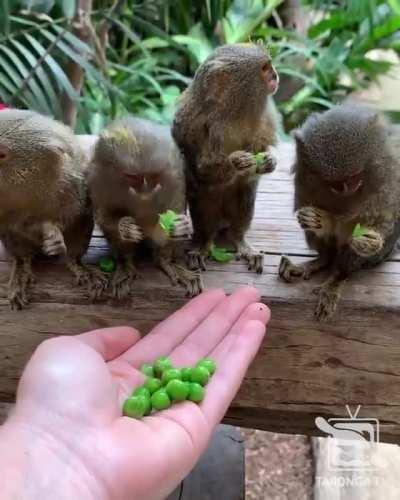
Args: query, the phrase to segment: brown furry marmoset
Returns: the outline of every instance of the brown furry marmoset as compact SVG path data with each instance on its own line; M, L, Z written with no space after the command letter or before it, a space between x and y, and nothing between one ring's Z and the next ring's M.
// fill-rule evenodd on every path
M297 278L307 279L313 274L324 268L331 268L330 278L317 290L318 303L315 315L320 320L328 320L335 311L340 295L343 282L355 271L377 265L390 255L400 234L400 131L384 121L379 114L359 106L343 105L334 108L322 114L313 114L295 134L297 156L293 168L295 176L295 202L294 207L299 223L304 230L309 247L319 252L317 258L302 265L295 265L283 256L279 270L280 277L289 282ZM361 231L353 233L357 223Z
M9 297L12 308L20 309L28 304L28 289L33 277L31 266L33 257L37 254L56 255L65 255L66 265L74 274L79 284L86 284L92 297L98 296L104 289L106 282L101 273L83 266L80 261L89 246L93 225L93 219L85 179L85 163L83 154L72 131L61 123L32 111L8 109L0 112L0 238L13 259L13 265L9 286Z
M259 175L275 170L276 160L271 147L276 143L275 122L267 103L268 97L278 89L278 77L268 53L263 46L251 44L235 44L220 47L199 67L190 86L184 93L173 123L172 134L184 157L187 186L187 196L194 229L194 249L190 254L190 268L205 268L205 261L214 240L220 231L224 231L240 257L247 260L249 268L261 274L263 270L263 255L253 249L244 238L252 220ZM258 162L255 153L265 153Z
M192 230L190 219L185 213L185 185L182 161L170 134L169 127L156 124L146 120L133 117L128 117L116 121L109 125L100 136L97 142L89 175L90 191L94 206L96 220L117 256L117 268L112 279L112 295L118 298L125 298L133 288L137 273L134 262L134 254L140 241L147 240L153 248L153 255L157 264L169 277L174 284L179 283L186 289L188 296L197 295L202 289L200 274L189 270L175 262L184 251L179 240L190 237ZM171 234L167 234L160 224L159 215L171 209L178 214Z

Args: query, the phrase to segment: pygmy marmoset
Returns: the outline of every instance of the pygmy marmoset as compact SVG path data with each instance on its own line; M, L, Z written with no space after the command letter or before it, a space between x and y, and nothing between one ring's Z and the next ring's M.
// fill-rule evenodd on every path
M145 240L151 245L156 263L169 277L174 284L179 283L185 287L188 295L197 295L202 289L200 273L189 270L174 261L184 254L181 239L189 239L192 232L190 219L185 213L185 188L183 166L179 153L172 139L169 127L153 123L147 120L133 117L126 117L110 124L99 137L95 149L89 176L90 190L94 206L96 220L116 254L117 260L117 268L112 279L112 295L118 298L125 298L133 288L137 272L134 262L134 253L140 241ZM159 216L169 210L176 212L177 216L170 235L161 227Z
M278 89L278 77L265 46L250 44L235 44L220 47L199 67L190 86L184 93L173 123L172 134L184 157L188 201L194 229L194 249L190 254L190 268L205 268L205 262L211 246L217 235L224 229L227 238L237 252L238 256L247 260L249 268L261 274L263 270L263 255L253 249L245 239L245 234L249 227L253 216L259 175L275 170L276 161L272 148L276 141L275 120L267 104L269 96ZM256 157L255 153L264 153Z
M9 298L12 308L19 309L28 304L28 289L33 277L31 266L33 257L37 254L54 255L65 255L66 265L73 272L79 284L87 285L92 297L99 295L107 284L101 273L83 266L80 259L88 248L93 227L93 219L85 179L85 163L84 156L72 131L64 125L52 119L31 111L9 109L0 112L0 238L13 259L13 265L9 286Z
M295 176L295 200L294 207L299 223L304 230L308 245L319 253L317 258L302 265L294 265L284 256L281 261L279 271L280 277L289 282L296 278L308 279L310 275L324 268L331 268L331 274L327 281L317 290L318 302L315 314L318 319L327 320L335 311L343 283L353 271L377 265L389 256L400 233L400 134L394 127L384 121L380 115L365 108L348 104L336 107L322 114L313 114L295 134L297 156L293 168ZM357 225L359 230L353 231Z

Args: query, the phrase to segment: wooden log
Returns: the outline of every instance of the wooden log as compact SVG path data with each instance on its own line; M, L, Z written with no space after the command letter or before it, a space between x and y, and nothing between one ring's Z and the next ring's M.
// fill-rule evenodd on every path
M282 144L280 148L281 162L276 172L263 178L260 186L255 218L248 238L266 254L264 274L258 275L248 272L245 264L239 261L226 264L210 263L204 280L207 287L224 287L228 293L239 286L252 285L259 287L263 301L272 308L272 318L266 339L248 373L244 383L226 417L227 422L237 425L287 433L318 434L314 421L316 416L339 417L346 415L345 405L362 405L359 417L373 417L381 420L381 440L398 441L400 433L400 314L400 264L398 251L388 262L373 270L359 272L347 285L335 319L329 324L318 324L313 315L316 299L312 292L313 288L324 279L323 275L311 281L288 285L278 280L277 269L281 254L290 255L299 262L312 255L292 214L292 182L289 171L293 151L291 144ZM61 263L36 263L37 280L32 290L32 304L25 310L16 313L9 309L6 297L9 264L4 253L0 251L0 401L12 403L22 367L38 343L55 335L72 334L99 327L124 324L135 325L144 333L186 301L183 291L170 285L166 277L149 262L139 263L143 275L132 298L120 304L107 297L96 305L89 304L84 290L77 288ZM86 260L95 262L109 251L106 244L96 230ZM85 142L89 147L93 139L85 137Z

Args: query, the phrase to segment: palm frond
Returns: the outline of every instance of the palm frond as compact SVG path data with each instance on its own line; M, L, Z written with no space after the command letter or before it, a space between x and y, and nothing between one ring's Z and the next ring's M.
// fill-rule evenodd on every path
M57 20L50 23L47 16L12 16L7 11L8 23L11 28L7 31L4 27L4 19L2 25L0 39L0 98L12 105L20 107L28 107L42 113L62 119L62 110L60 104L60 96L65 93L73 102L79 103L80 97L71 83L64 69L68 61L77 62L85 71L88 77L96 81L99 86L105 87L110 86L108 79L96 68L94 62L95 58L93 49L73 34L71 23L64 19Z

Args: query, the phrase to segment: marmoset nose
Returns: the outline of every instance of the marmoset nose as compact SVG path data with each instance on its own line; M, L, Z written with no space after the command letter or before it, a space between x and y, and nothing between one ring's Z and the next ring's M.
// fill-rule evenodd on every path
M0 145L0 160L2 160L6 159L8 155L8 151L6 147Z

